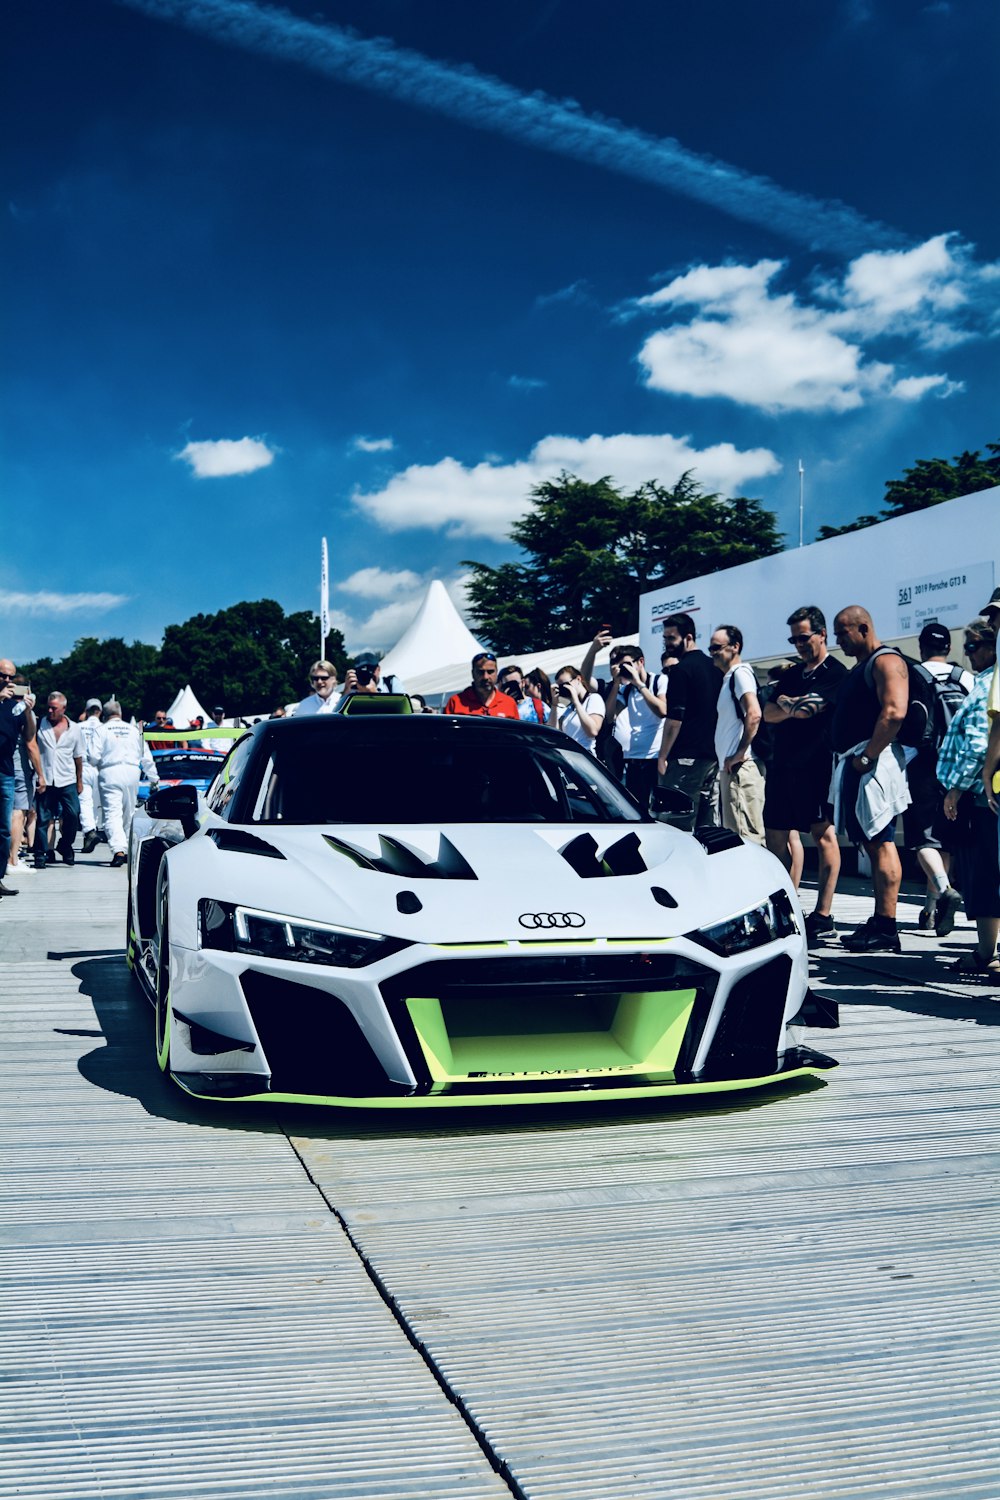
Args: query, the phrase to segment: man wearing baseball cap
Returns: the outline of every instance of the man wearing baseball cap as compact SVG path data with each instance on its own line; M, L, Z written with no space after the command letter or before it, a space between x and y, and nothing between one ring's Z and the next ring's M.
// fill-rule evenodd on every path
M993 591L987 604L978 611L979 615L987 619L990 624L996 629L1000 621L1000 587L996 587Z
M519 714L516 703L509 695L497 689L497 659L491 652L485 651L476 654L472 659L472 684L460 693L453 694L443 709L443 714L468 714L512 719L518 722Z
M940 738L921 747L907 766L906 772L912 805L903 814L904 845L914 851L926 877L927 887L924 907L917 919L920 929L933 929L941 936L951 933L962 897L951 885L948 871L954 847L954 825L944 817L941 789L937 779L937 762ZM918 638L922 672L932 679L941 712L939 719L946 725L974 685L972 674L947 660L951 645L951 632L944 624L933 621L924 625Z
M100 799L98 763L100 758L99 744L102 738L102 702L98 697L87 700L82 726L85 750L83 764L83 787L80 797L80 813L83 838L82 850L84 854L90 854L101 840L101 829L103 817Z

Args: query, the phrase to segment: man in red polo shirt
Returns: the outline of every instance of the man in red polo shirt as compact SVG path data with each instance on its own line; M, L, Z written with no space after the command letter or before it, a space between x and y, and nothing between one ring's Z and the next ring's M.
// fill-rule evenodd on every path
M472 684L460 693L453 694L444 707L444 714L470 714L506 718L518 721L519 717L517 706L513 699L497 689L497 659L491 652L481 652L472 658Z

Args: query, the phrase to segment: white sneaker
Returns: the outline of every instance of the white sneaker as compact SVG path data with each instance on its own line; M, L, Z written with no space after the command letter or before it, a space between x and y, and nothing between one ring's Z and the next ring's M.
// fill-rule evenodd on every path
M35 872L22 863L15 865L8 865L6 871L6 877L8 881L15 881L21 876L25 874L31 875Z

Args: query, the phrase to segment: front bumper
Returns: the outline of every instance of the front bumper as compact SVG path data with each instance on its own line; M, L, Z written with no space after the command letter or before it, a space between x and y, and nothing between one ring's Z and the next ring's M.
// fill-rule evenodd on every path
M835 1061L800 1044L797 1027L807 1023L805 967L795 939L778 942L737 960L715 959L684 939L621 942L503 943L451 948L416 947L365 970L345 971L209 952L181 954L172 979L171 1072L180 1086L196 1097L386 1108L555 1103L662 1097L760 1087L827 1072Z

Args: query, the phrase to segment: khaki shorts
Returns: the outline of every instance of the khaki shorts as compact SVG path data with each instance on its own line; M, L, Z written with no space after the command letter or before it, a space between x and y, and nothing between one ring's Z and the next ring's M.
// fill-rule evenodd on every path
M764 844L763 804L764 800L764 777L758 762L749 757L731 774L720 769L721 808L723 825L745 839Z

